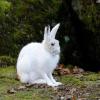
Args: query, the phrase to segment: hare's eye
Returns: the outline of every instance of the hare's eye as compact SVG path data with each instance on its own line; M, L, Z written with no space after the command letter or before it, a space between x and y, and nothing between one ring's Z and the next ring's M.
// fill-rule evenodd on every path
M56 44L52 43L50 44L53 46Z

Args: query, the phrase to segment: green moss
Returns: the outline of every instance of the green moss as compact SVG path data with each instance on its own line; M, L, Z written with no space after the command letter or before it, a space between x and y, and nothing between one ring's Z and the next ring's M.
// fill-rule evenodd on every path
M97 81L99 79L99 75L94 73L92 73L86 76L84 76L84 81Z
M69 84L72 85L77 86L82 84L82 81L76 77L72 75L67 75L69 76L62 76L60 77L60 81L65 84Z

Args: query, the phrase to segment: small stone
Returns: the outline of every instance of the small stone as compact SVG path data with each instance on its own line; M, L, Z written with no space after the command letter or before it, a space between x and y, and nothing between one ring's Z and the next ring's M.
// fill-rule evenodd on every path
M26 89L26 87L24 86L20 86L16 89L21 90Z
M64 97L63 96L59 97L62 99L60 100L64 100Z
M12 94L16 93L16 91L13 87L12 89L7 91L7 93Z

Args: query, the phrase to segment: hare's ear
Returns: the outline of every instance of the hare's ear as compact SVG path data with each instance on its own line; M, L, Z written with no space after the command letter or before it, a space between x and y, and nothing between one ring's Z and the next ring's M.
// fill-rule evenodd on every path
M49 26L45 26L44 33L44 38L45 40L49 38L48 37L50 33L50 26L48 25Z
M51 38L55 38L55 36L60 25L60 23L59 23L53 27L50 33L51 37Z

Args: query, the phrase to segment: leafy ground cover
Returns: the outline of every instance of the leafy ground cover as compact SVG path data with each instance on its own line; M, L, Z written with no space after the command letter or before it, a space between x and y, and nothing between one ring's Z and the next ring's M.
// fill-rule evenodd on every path
M14 66L12 66L10 67L0 68L0 100L100 100L100 73L87 72L79 73L72 73L61 75L55 74L55 78L59 81L63 83L63 85L58 87L54 87L54 88L48 86L44 84L36 85L38 84L32 85L22 84L17 80L16 79L16 70Z

